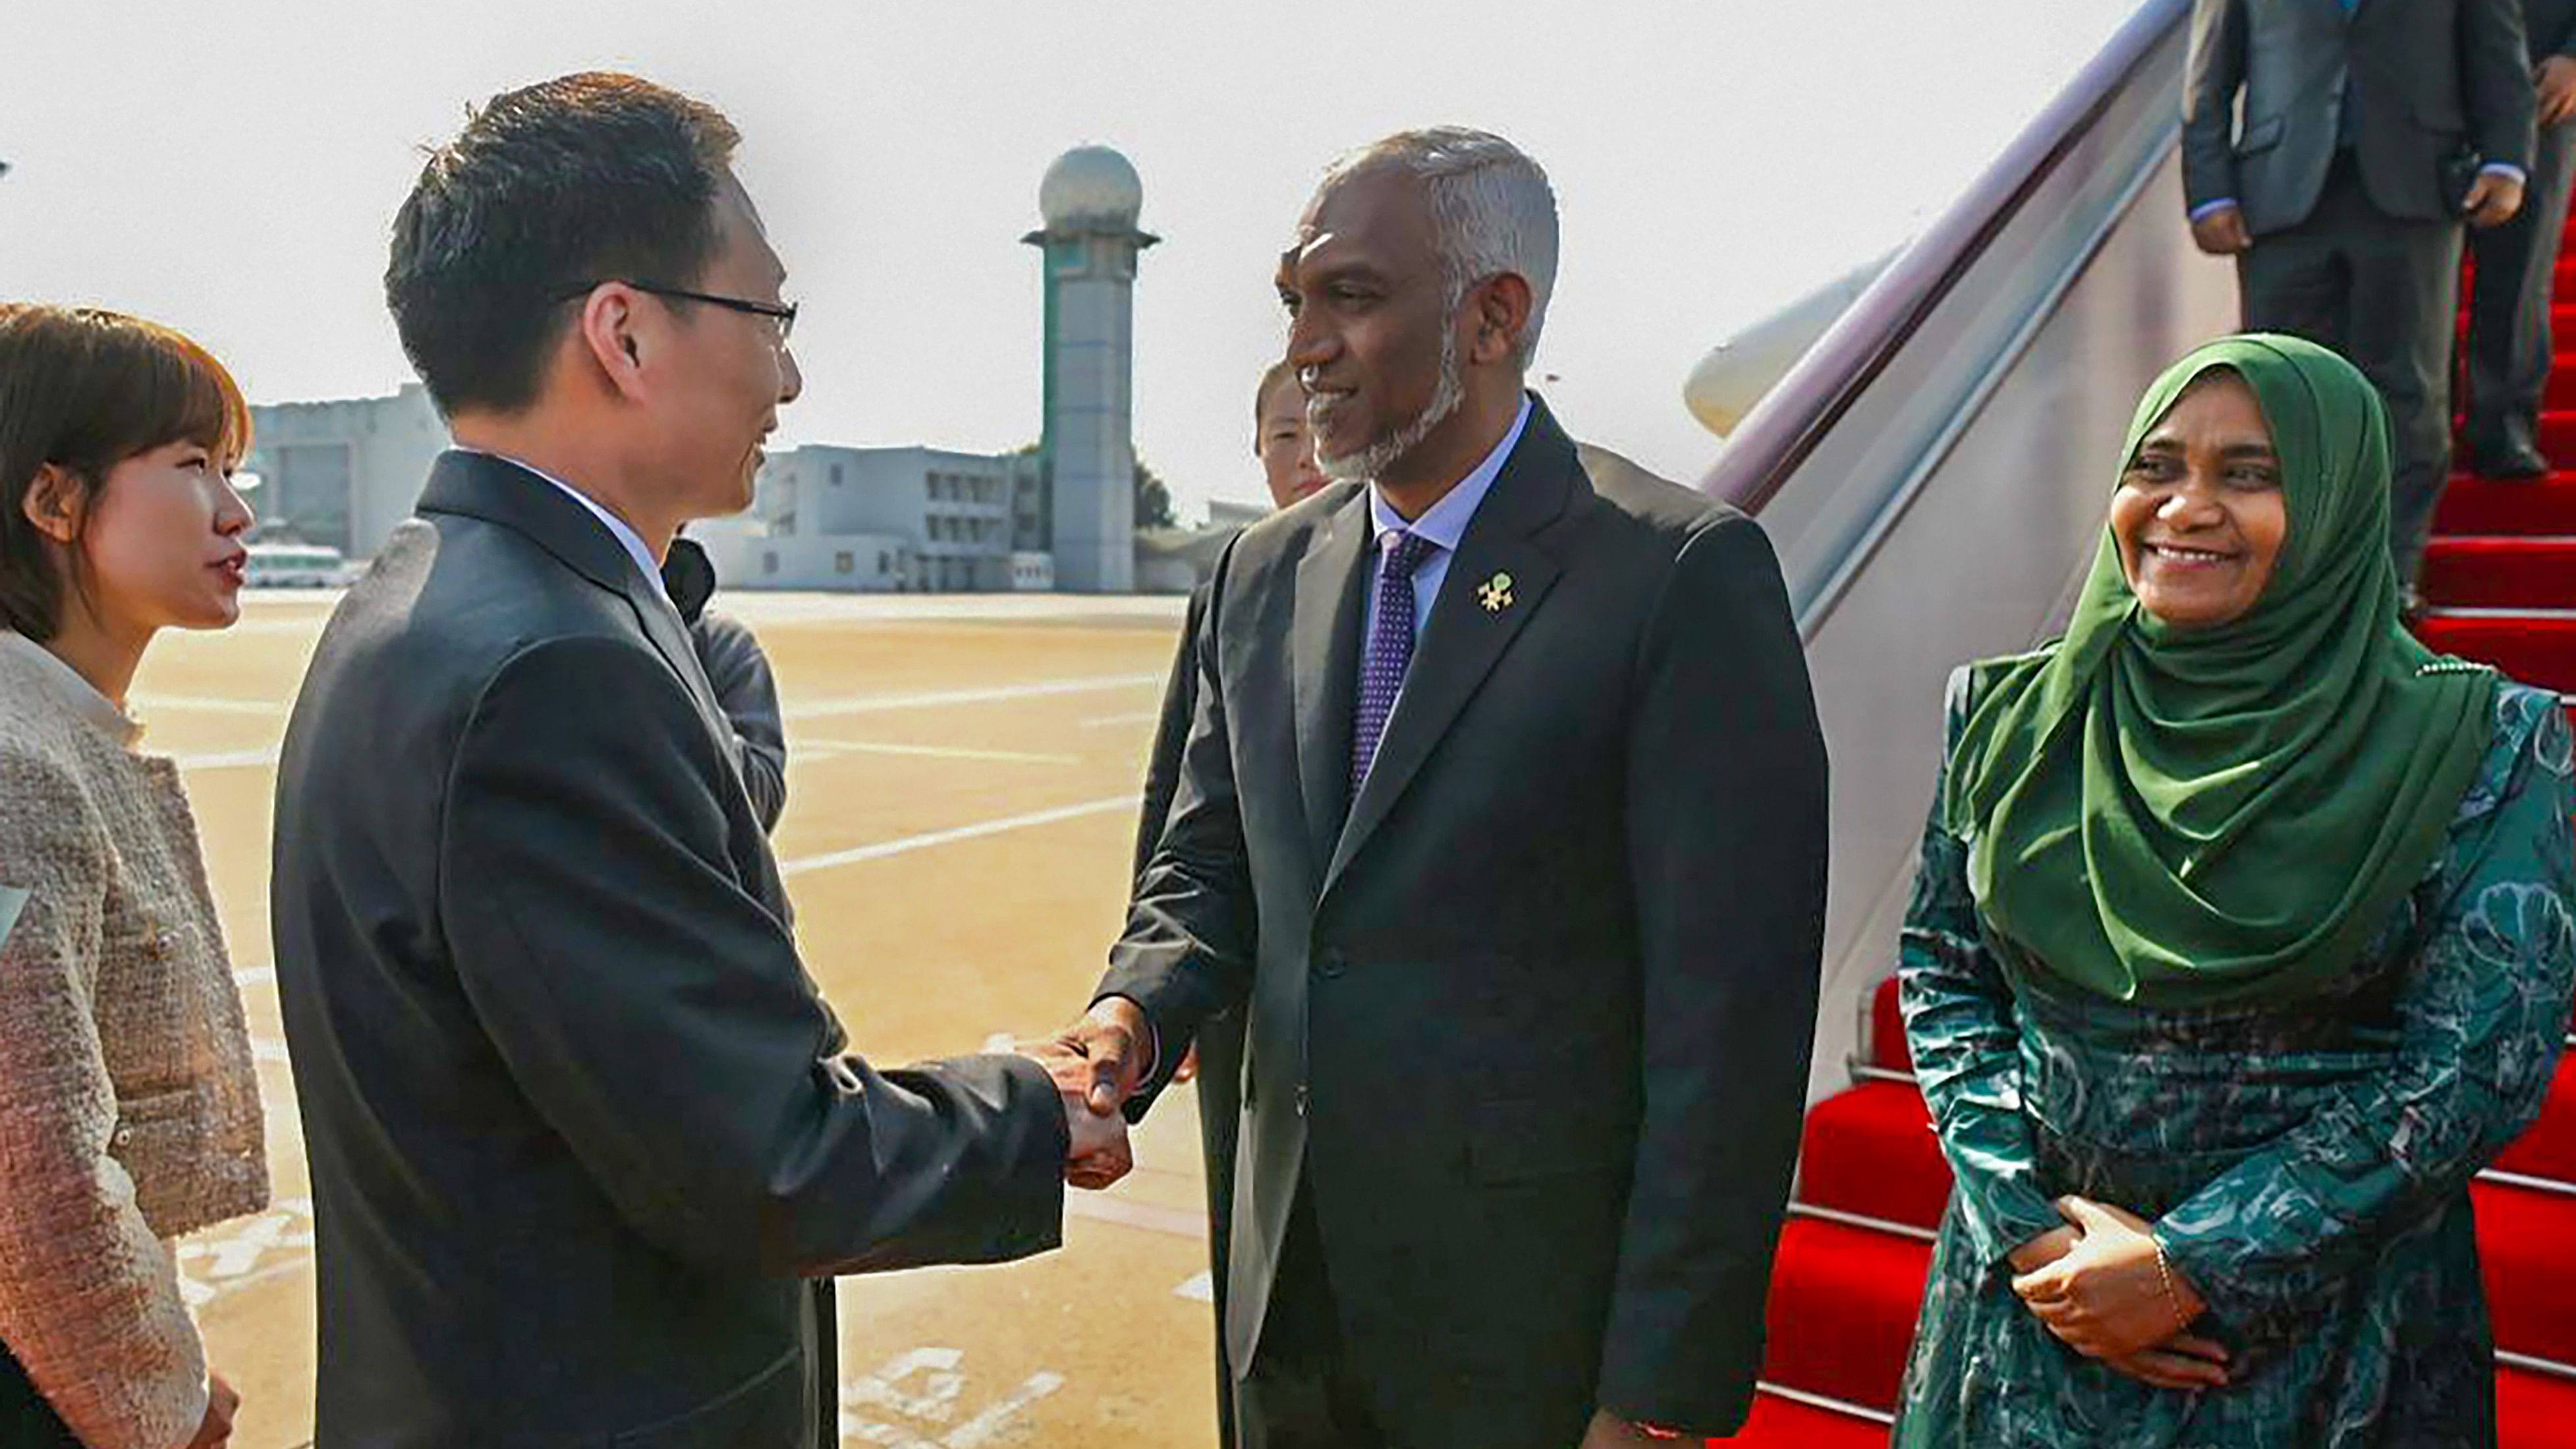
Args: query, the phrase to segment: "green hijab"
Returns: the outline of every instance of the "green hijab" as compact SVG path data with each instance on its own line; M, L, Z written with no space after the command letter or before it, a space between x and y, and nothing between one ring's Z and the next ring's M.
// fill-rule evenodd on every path
M2204 345L2168 370L2141 399L2122 451L2122 470L2185 389L2211 371L2230 370L2250 386L2274 435L2289 526L2271 578L2248 614L2207 630L2172 629L2145 611L2128 585L2117 542L2107 527L2066 636L2051 649L1973 667L1969 716L1949 763L1945 820L1968 845L1970 886L1988 923L2048 974L2098 996L2163 1009L2291 1000L2348 971L2430 863L2492 739L2495 673L2431 653L2404 631L2388 541L2390 468L2387 420L2379 395L2354 367L2327 349L2289 337L2247 334Z

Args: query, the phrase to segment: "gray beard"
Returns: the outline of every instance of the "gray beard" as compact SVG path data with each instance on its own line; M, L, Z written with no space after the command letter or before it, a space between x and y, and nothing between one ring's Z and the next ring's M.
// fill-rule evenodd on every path
M1384 438L1350 455L1327 456L1319 444L1316 451L1317 468L1330 479L1370 482L1404 458L1463 405L1463 380L1457 357L1455 330L1444 329L1438 379L1433 397L1417 417Z

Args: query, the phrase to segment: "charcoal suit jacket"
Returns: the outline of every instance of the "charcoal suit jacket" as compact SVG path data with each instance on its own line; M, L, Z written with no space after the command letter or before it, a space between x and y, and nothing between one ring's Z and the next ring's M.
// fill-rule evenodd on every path
M1340 483L1244 531L1219 563L1199 633L1197 705L1171 809L1099 992L1133 998L1154 1022L1162 1074L1210 1012L1247 1007L1246 1106L1232 1219L1227 1347L1238 1375L1254 1369L1291 1204L1310 1192L1345 1344L1392 1442L1422 1449L1574 1444L1593 1407L1708 1434L1742 1421L1762 1352L1765 1289L1798 1140L1818 978L1825 867L1826 763L1797 633L1768 541L1745 516L1625 465L1588 472L1542 402L1463 535L1363 789L1349 798L1352 723L1374 546L1367 490Z
M2438 221L2453 216L2458 197L2444 195L2444 159L2467 148L2485 162L2532 165L2534 101L2520 0L2362 0L2347 16L2341 0L2196 0L2186 78L2182 156L2187 203L2194 209L2221 198L2237 199L2250 234L2257 237L2296 226L2314 210L2337 152L2349 144L2369 198L2381 213L2401 220Z
M736 749L677 612L595 517L539 476L484 454L441 456L420 504L326 627L291 722L279 774L272 894L279 980L313 1183L319 1283L317 1442L338 1449L724 1449L838 1444L829 1274L930 1263L1010 1260L1057 1244L1067 1134L1058 1094L1033 1062L982 1057L881 1073L857 1058L798 959L777 868L738 772Z

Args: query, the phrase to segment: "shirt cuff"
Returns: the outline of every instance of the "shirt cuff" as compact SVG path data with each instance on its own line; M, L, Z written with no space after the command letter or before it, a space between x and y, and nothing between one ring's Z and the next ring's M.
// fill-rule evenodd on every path
M2223 210L2236 209L2239 205L2238 199L2231 197L2226 197L2213 200L2191 209L2187 219L2194 225Z
M2509 177L2518 185L2527 185L2528 174L2524 167L2504 162L2491 162L2481 166L2480 175L2496 175Z

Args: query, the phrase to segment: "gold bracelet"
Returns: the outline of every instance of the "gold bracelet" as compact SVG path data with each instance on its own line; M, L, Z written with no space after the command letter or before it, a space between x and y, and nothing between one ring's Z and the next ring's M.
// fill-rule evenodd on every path
M2174 1283L2173 1276L2166 1253L2161 1241L2150 1236L2150 1241L2154 1248L2162 1289L2169 1306L2176 1315L2176 1330L2187 1328L2191 1320L2190 1315L2185 1311Z

